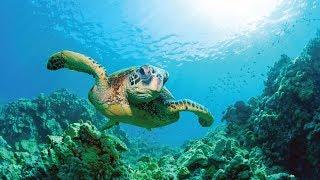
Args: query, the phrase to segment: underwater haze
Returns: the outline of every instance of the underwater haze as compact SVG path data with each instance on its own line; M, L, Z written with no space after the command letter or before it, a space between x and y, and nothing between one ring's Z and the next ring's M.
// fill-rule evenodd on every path
M51 177L66 179L73 177L104 179L257 179L320 179L319 133L320 81L318 72L320 67L320 0L314 0L162 0L96 0L92 1L80 0L4 0L0 6L1 68L0 104L2 108L0 119L0 177L8 179L40 178ZM166 86L176 99L190 99L203 105L213 114L215 121L211 127L201 127L195 114L188 112L182 112L178 121L163 127L148 129L123 123L109 131L112 137L98 130L107 120L87 101L88 93L96 81L90 75L64 69L53 72L46 69L50 55L63 50L71 50L91 57L104 67L109 74L125 68L147 64L165 69L169 74ZM76 156L91 151L76 162L67 158L72 154ZM39 153L44 163L38 167L39 163L32 155ZM106 160L101 154L106 154L110 159ZM56 159L49 157L54 151ZM99 149L95 156L92 149ZM78 150L66 150L71 146ZM80 163L76 168L69 165ZM98 165L89 164L99 161Z

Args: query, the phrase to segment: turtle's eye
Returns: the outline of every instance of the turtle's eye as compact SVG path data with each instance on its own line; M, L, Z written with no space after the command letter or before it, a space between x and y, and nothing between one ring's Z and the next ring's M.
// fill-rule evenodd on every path
M139 69L139 73L142 75L145 75L145 72L143 68L142 67Z

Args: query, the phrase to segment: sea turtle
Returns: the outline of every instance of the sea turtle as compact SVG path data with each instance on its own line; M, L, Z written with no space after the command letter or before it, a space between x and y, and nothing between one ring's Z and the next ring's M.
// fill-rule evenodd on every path
M99 111L104 115L110 119L101 129L106 129L120 123L126 123L150 129L164 126L176 122L179 118L179 111L189 111L194 113L198 116L200 125L208 128L213 122L213 117L205 107L188 99L175 101L172 95L164 85L168 79L169 75L165 70L151 65L143 65L139 67L133 67L121 70L108 76L104 68L91 58L79 53L68 51L62 51L52 55L49 59L47 65L47 69L52 70L57 70L63 68L67 68L73 70L90 74L95 78L95 84L89 92L88 99L95 107Z

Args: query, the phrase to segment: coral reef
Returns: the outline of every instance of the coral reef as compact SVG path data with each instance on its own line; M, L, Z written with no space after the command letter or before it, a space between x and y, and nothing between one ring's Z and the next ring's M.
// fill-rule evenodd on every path
M125 143L128 145L128 151L124 152L123 156L125 157L124 161L128 163L136 162L140 161L141 158L146 157L150 157L158 159L169 154L177 154L181 148L177 147L175 148L159 144L155 142L146 141L146 139L142 137L139 138L135 137L135 139L131 138L129 143Z
M41 157L44 153L43 148L47 146L48 140L53 150L50 151L51 156L54 153L61 156L61 152L56 152L58 148L64 147L56 142L55 146L53 145L54 141L63 137L68 138L67 135L63 135L64 131L70 124L84 120L88 120L97 126L101 126L106 120L103 116L98 113L88 102L70 93L66 90L59 90L48 96L41 95L34 100L23 99L10 103L2 107L0 117L0 129L1 133L0 142L0 177L8 179L17 179L27 177L46 177L50 175L49 168L44 165L49 163L48 159L43 161ZM125 133L117 127L108 131L109 136L114 135L118 137L126 143L131 145ZM75 127L74 123L67 131L68 134L71 127ZM89 164L78 164L83 165L84 169ZM70 159L63 160L71 163ZM57 172L62 171L56 168ZM118 154L114 156L118 158ZM63 145L66 146L65 141Z
M60 135L69 124L80 121L81 119L85 120L89 120L96 123L103 122L103 116L99 115L86 101L72 94L65 90L60 90L53 93L49 96L45 96L42 94L34 100L23 99L7 104L1 109L0 120L1 134L6 141L11 145L24 139L35 139L39 142L46 142L46 135Z
M104 116L97 112L91 104L88 101L78 97L64 89L53 92L49 97L42 94L34 100L22 99L8 104L1 108L0 115L0 131L3 138L14 148L19 148L19 144L23 141L35 141L38 143L45 143L47 140L47 135L61 135L70 123L80 122L82 120L91 121L95 126L100 127L107 121ZM118 128L120 127L116 127L107 132L118 135L120 139L128 143L129 143L125 133Z
M114 136L99 132L94 126L89 123L74 123L68 128L62 136L49 136L49 145L44 149L41 152L42 159L48 176L63 179L100 179L125 178L128 176L127 169L120 160L120 153L127 150L126 145L120 140Z
M298 58L292 59L283 54L280 59L269 72L262 95L251 99L247 102L240 101L229 107L225 112L223 118L227 122L202 138L187 143L179 149L174 149L158 145L151 145L138 138L129 141L125 132L118 127L102 132L97 129L106 121L88 102L64 90L57 91L48 96L41 95L32 101L25 99L10 103L1 108L0 121L0 179L7 179L131 179L136 180L147 179L264 179L320 179L320 173L320 58L320 36L310 42Z
M120 154L127 149L126 145L120 140L112 135L108 135L99 131L90 123L74 123L69 126L66 131L59 136L48 136L49 143L41 146L39 149L40 153L31 152L27 149L24 151L11 151L9 146L5 144L0 149L0 178L5 179L20 179L29 178L36 179L40 178L61 179L108 179L117 178L128 179L128 169L120 159Z
M248 103L238 102L233 106L229 107L225 113L224 118L227 122L227 131L228 135L239 140L240 144L246 147L251 148L256 146L260 147L273 164L282 166L293 174L300 178L307 179L316 179L320 178L320 137L320 116L319 112L320 106L320 37L311 40L299 57L295 59L291 59L284 54L269 72L267 81L265 83L266 87L262 95L258 97L250 99Z
M99 132L93 124L99 125L105 120L91 108L87 102L71 94L64 90L60 90L49 96L42 95L34 100L20 100L5 106L1 115L1 122L3 135L0 139L0 177L4 179L47 178L70 179L74 178L91 179L109 179L113 178L124 179L211 179L229 179L239 178L246 179L250 178L263 179L279 176L291 178L289 174L281 173L281 169L269 169L260 150L256 149L246 149L240 146L238 141L233 138L227 137L224 130L217 130L198 140L190 142L180 149L174 149L158 145L151 145L139 139L129 141L125 133L117 127L107 132ZM54 120L56 125L46 125ZM84 124L81 119L90 119ZM243 108L240 112L246 112Z
M269 169L265 164L264 156L259 148L253 148L249 150L241 147L235 139L227 137L223 129L218 129L201 139L190 142L183 147L180 153L176 154L170 154L157 159L150 157L143 157L138 160L136 167L133 168L132 179L262 179L276 179L280 176L285 179L295 179L294 176L286 173L280 173L281 169Z

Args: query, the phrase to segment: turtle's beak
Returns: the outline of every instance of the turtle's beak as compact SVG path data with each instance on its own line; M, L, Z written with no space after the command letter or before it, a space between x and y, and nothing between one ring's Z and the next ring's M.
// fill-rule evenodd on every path
M153 77L150 83L150 89L153 91L160 92L163 86L164 82L164 80L160 77Z

